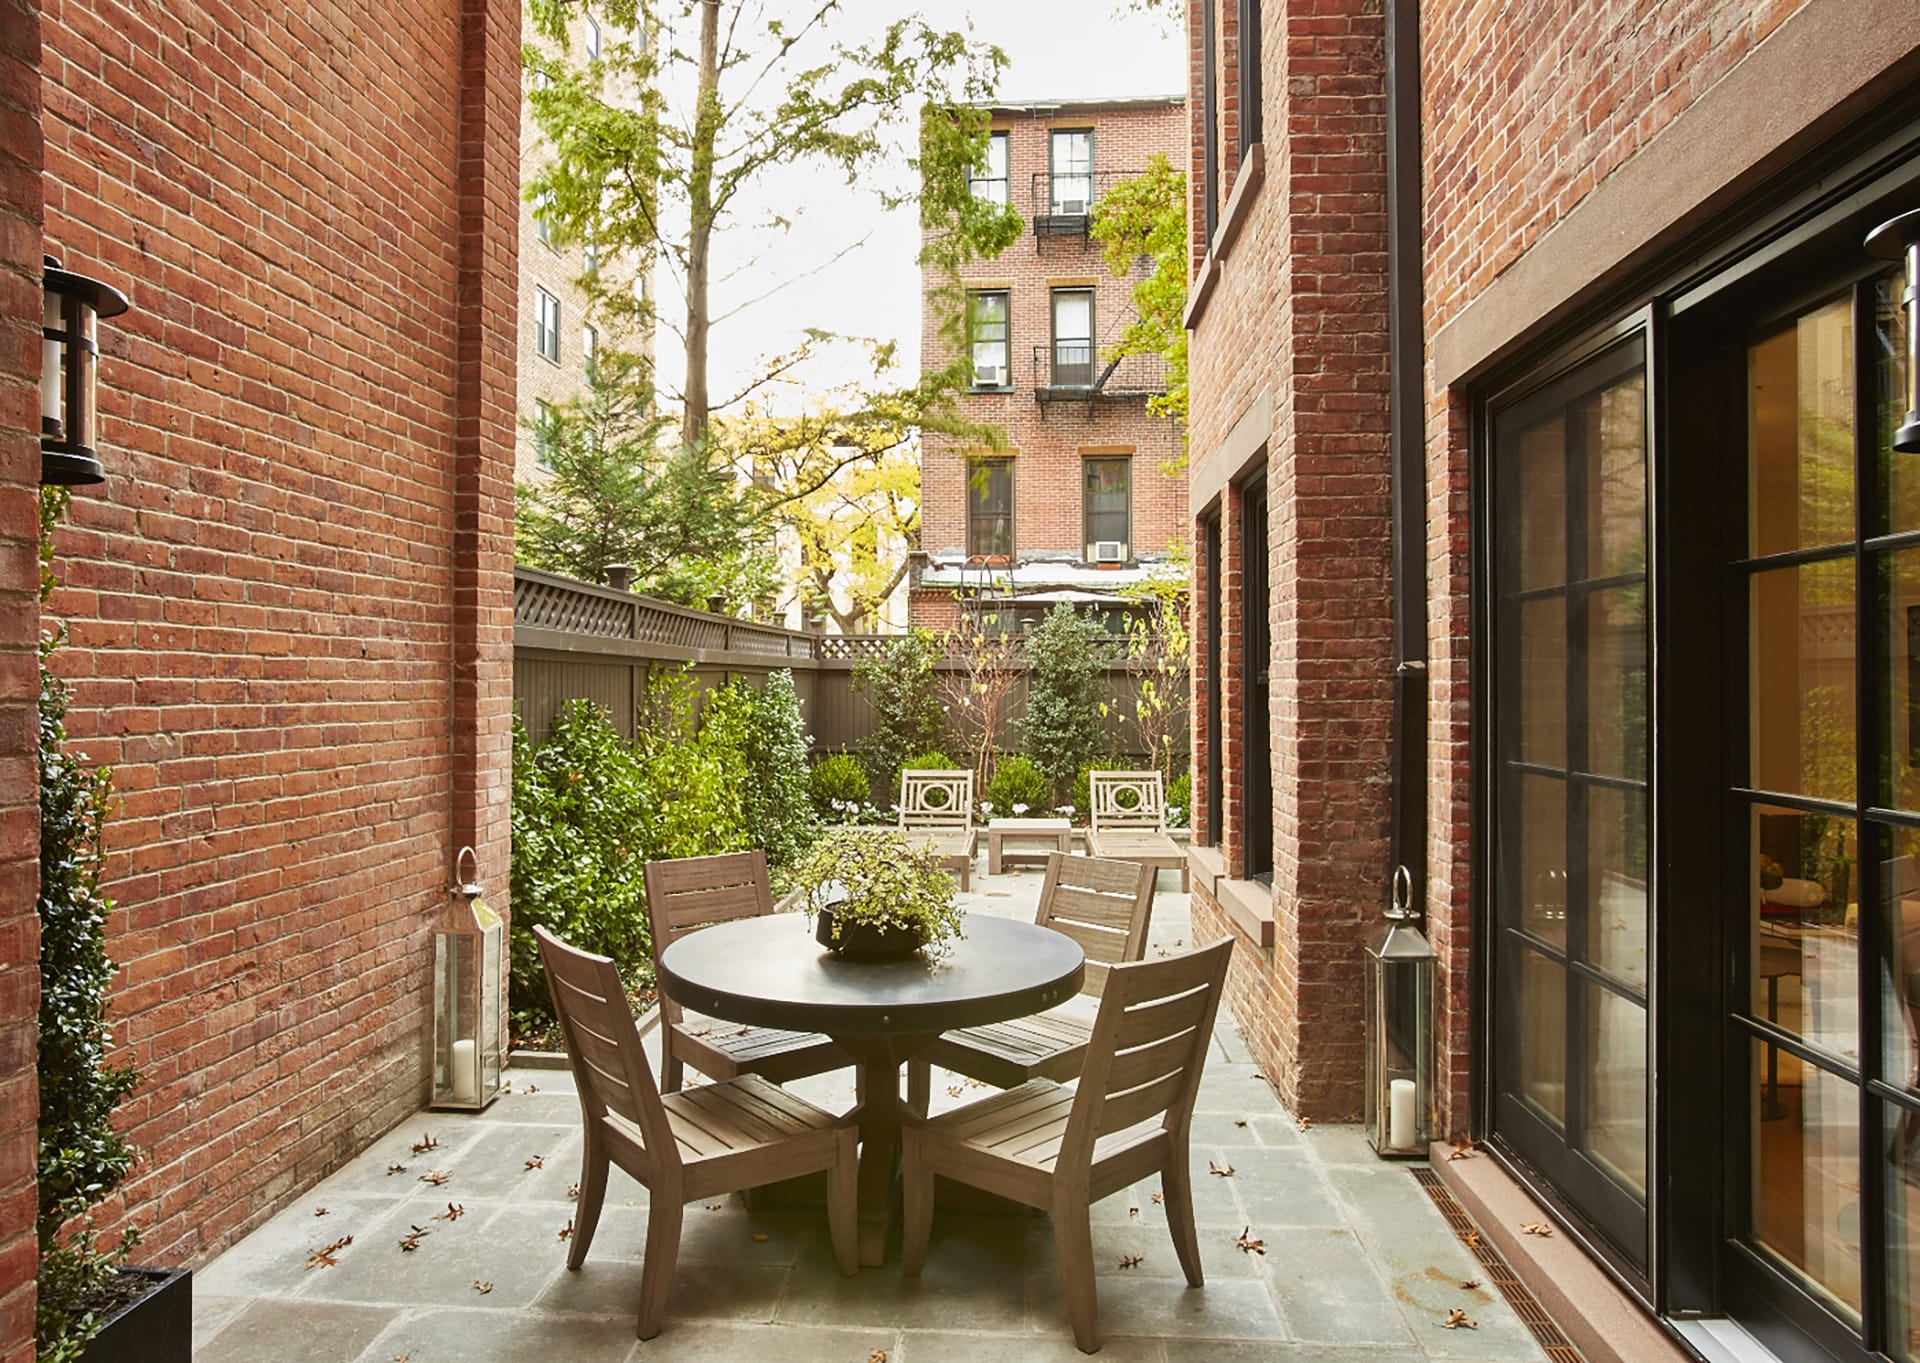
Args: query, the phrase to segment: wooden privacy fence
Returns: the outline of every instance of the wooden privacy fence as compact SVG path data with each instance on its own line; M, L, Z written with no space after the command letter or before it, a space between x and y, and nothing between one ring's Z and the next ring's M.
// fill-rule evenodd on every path
M855 660L880 654L895 636L818 635L734 619L525 568L515 568L514 700L533 740L542 742L560 706L570 698L589 698L607 710L619 731L630 739L652 669L690 667L702 693L741 675L756 680L779 668L791 669L816 754L855 747L873 728L873 713L866 696L852 688ZM1143 671L1117 659L1104 668L1103 689L1109 712L1107 728L1123 746L1116 756L1137 757L1146 752L1135 716ZM1023 671L1009 686L996 745L1003 752L1021 747L1012 720L1025 709L1026 678ZM966 664L952 656L937 664L943 700L957 692ZM1184 723L1185 697L1175 723Z

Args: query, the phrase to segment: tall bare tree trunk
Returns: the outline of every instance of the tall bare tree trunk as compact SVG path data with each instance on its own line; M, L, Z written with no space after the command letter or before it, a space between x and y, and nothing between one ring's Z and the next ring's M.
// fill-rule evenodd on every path
M686 368L682 438L689 446L698 443L705 434L709 413L708 357L710 320L709 297L709 269L713 214L712 198L716 143L721 114L718 87L718 34L720 0L701 0L697 101L689 175L690 220L685 333Z

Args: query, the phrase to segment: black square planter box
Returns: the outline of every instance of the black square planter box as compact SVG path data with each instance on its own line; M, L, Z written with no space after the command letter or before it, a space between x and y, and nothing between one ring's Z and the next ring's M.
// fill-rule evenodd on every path
M147 1292L109 1317L89 1343L82 1357L82 1363L192 1363L192 1302L190 1270L130 1267L117 1270L122 1274L138 1275L150 1281Z

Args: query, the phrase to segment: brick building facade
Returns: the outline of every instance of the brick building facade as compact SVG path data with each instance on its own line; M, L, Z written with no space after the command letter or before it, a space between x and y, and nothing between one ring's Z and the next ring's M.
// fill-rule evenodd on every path
M1012 204L1026 220L1026 231L999 257L966 265L976 382L961 404L967 418L1003 427L1009 444L1004 451L980 452L936 431L923 436L921 542L928 559L909 592L909 623L941 628L957 622L957 596L1010 591L1037 612L1057 601L1100 602L1165 557L1184 524L1184 488L1173 466L1182 451L1179 425L1146 412L1146 395L1164 389L1164 368L1156 357L1105 358L1135 312L1131 294L1142 273L1115 278L1088 229L1102 193L1144 170L1155 152L1180 165L1185 123L1182 99L1172 98L1023 104L992 108L992 155L974 190ZM922 351L931 367L951 361L930 273L923 296Z
M504 906L507 869L520 14L515 2L448 0L400 9L341 0L301 8L72 2L0 9L5 235L0 461L0 765L0 829L0 1037L9 1060L0 1100L0 1360L32 1356L35 939L32 784L37 456L30 450L41 250L124 288L133 309L102 327L101 440L107 483L80 493L55 543L53 617L71 631L56 664L74 686L69 732L91 760L113 766L118 801L107 832L115 1038L144 1076L120 1117L142 1160L102 1223L144 1226L143 1259L174 1266L205 1260L422 1104L429 1074L431 925L452 880L455 849L472 844L494 900Z
M1192 211L1190 511L1195 558L1195 932L1238 939L1229 1000L1264 1068L1303 1116L1351 1119L1362 1109L1362 956L1403 858L1439 960L1431 1115L1438 1138L1473 1137L1488 1157L1437 1163L1489 1225L1556 1222L1583 1251L1552 1260L1509 1228L1494 1233L1591 1359L1743 1356L1864 1359L1920 1352L1920 1088L1915 1087L1919 758L1909 469L1905 271L1864 244L1870 228L1920 207L1920 10L1880 0L1419 7L1400 0L1195 0L1189 5ZM1395 802L1396 731L1409 735L1412 777Z

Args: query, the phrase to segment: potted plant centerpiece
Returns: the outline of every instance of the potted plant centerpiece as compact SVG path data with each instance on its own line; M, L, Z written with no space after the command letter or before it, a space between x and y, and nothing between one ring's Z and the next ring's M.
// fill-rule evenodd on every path
M928 847L913 845L892 829L850 826L830 830L798 866L796 876L806 887L806 910L821 944L849 958L898 958L929 947L937 952L962 933L954 883Z

